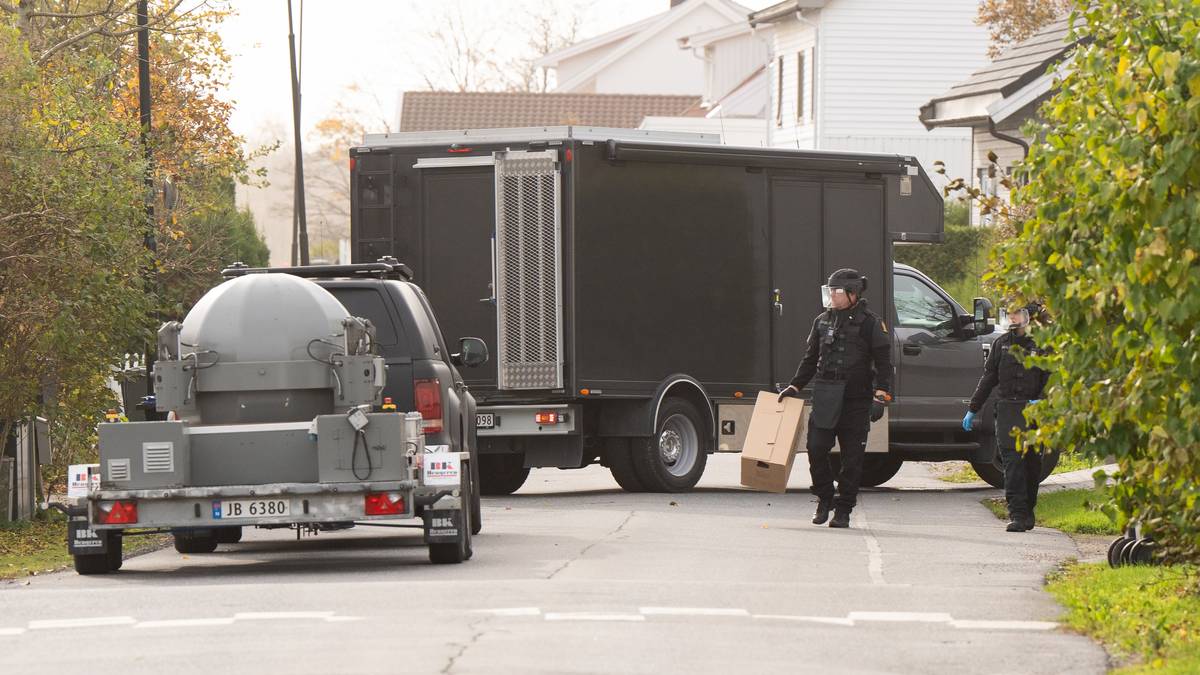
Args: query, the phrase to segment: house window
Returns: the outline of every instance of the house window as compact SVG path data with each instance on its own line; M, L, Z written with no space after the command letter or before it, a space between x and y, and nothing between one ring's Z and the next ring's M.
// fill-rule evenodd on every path
M805 93L806 71L806 56L805 52L797 52L797 76L796 99L796 119L798 123L803 123L805 119Z
M783 106L782 102L783 98L784 64L784 57L780 56L777 60L776 70L777 74L776 101L776 126L782 126L783 116Z

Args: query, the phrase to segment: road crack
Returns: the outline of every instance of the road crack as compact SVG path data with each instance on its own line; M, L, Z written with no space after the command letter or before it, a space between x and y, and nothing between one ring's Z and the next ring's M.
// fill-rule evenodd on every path
M452 672L457 662L469 648L473 646L487 631L485 630L476 630L479 625L488 621L491 617L484 617L468 623L468 630L473 632L469 638L459 645L458 651L449 658L444 668L440 671L443 675L447 675Z
M637 511L630 511L618 526L600 538L584 547L577 555L565 562L546 577L547 580L553 579L557 575L566 569L573 563L582 558L594 547L621 532L634 516Z

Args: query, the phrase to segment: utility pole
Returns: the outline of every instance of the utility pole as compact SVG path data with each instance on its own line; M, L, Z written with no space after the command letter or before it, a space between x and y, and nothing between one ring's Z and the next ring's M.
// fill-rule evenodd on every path
M144 246L150 253L151 259L146 271L146 290L152 297L152 302L156 303L157 280L154 259L157 248L155 214L154 210L155 200L153 157L149 139L151 128L151 102L148 23L148 0L137 0L137 44L140 140L142 145L145 165L144 174L146 220L144 236ZM154 356L152 346L147 343L144 355L144 363L146 371L146 395L153 395L154 389L151 374Z
M294 200L294 222L295 226L292 253L292 264L309 265L309 250L306 217L304 187L303 156L301 137L301 124L300 83L292 15L292 1L288 0L289 31L288 35L290 58L293 116L295 157ZM301 22L303 8L301 3Z

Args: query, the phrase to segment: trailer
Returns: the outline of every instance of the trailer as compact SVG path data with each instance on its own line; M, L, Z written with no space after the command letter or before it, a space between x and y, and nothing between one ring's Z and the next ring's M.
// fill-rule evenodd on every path
M410 265L438 313L445 337L481 336L497 345L495 362L471 372L467 382L479 403L476 421L483 493L507 493L519 488L531 467L579 468L598 461L628 490L680 491L696 485L711 451L740 451L756 392L786 385L804 354L808 330L821 308L819 288L834 269L853 266L871 279L866 297L881 317L894 317L892 248L895 242L939 242L944 234L942 197L915 157L724 146L710 135L574 127L370 134L351 153L352 252L357 263L392 255ZM981 335L985 327L955 305L954 328ZM888 454L887 421L874 427L870 452ZM975 345L973 375L983 365Z

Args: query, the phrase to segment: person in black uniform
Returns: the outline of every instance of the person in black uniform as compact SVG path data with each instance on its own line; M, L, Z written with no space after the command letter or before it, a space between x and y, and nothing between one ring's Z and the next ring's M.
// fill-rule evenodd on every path
M852 269L840 269L833 273L822 290L826 310L815 319L808 340L806 354L789 386L778 397L796 396L812 380L814 385L807 439L807 447L813 493L819 498L812 522L821 526L829 519L830 510L836 506L830 527L849 528L851 510L856 505L870 423L881 418L890 396L892 376L891 343L885 322L869 309L862 296L867 287L867 278ZM839 444L841 459L836 498L830 456L835 441Z
M995 387L999 387L995 408L996 440L1004 470L1005 495L1010 518L1006 529L1010 532L1023 532L1034 528L1034 515L1042 470L1041 454L1036 449L1028 449L1023 455L1017 451L1013 431L1028 428L1024 415L1025 406L1040 399L1049 375L1042 369L1024 366L1013 351L1014 346L1025 355L1038 355L1038 347L1028 332L1031 313L1028 307L1010 310L1008 332L994 341L982 375L962 423L963 429L970 432L977 414Z

